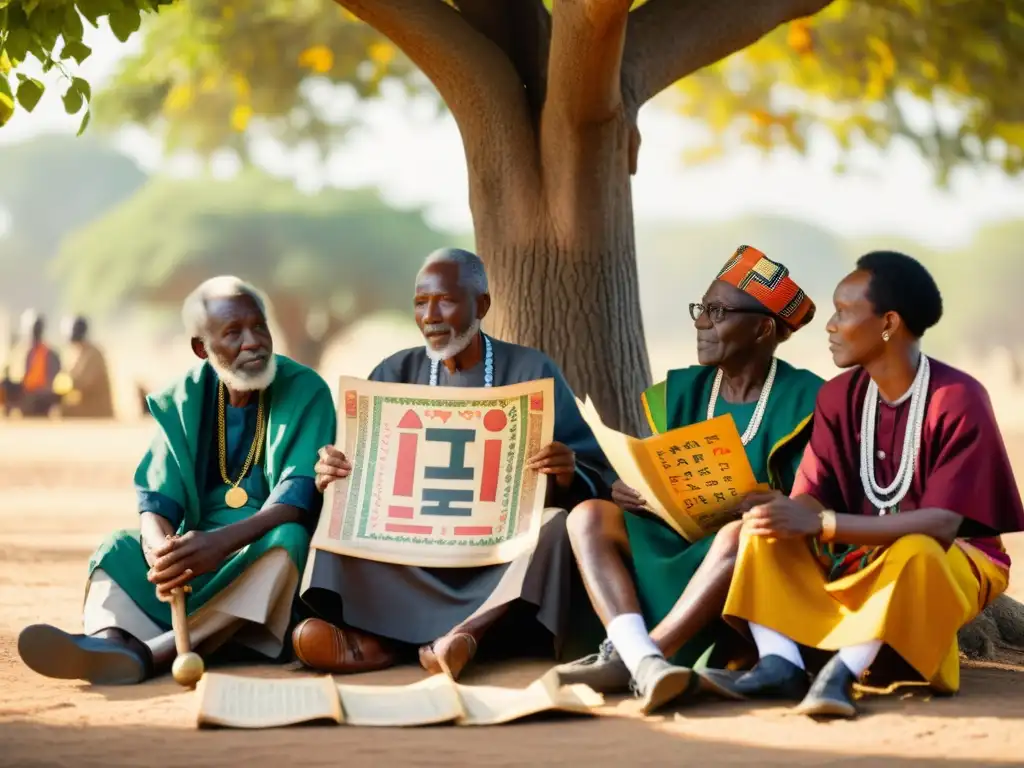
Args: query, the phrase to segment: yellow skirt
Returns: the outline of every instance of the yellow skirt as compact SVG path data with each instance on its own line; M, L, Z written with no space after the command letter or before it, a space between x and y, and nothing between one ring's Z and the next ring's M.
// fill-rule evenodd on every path
M753 622L779 632L803 646L831 651L877 639L892 648L937 691L951 693L959 690L959 653L956 632L1006 590L1009 572L969 545L959 542L947 551L930 536L910 535L897 540L863 570L831 582L805 539L771 539L742 533L739 556L723 614L727 620Z

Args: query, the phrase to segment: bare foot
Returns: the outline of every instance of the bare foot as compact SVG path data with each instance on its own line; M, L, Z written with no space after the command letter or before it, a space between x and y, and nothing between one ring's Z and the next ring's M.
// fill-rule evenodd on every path
M435 641L433 645L422 646L419 650L419 658L421 666L430 673L435 674L443 672L453 680L457 680L462 671L475 655L477 648L477 643L474 637L467 633L462 632L447 635Z

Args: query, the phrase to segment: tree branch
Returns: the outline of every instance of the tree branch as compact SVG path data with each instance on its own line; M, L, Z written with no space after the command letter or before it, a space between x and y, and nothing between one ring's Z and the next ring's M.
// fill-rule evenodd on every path
M623 66L633 109L637 109L648 100L687 75L724 58L752 44L781 24L817 13L829 5L833 0L663 0L649 0L630 14Z
M456 6L473 27L505 52L515 68L526 90L532 114L538 116L542 107L546 90L548 57L551 33L551 17L541 0L455 0Z
M505 168L501 168L499 147L536 145L524 89L512 62L493 42L472 27L468 20L441 0L334 0L340 5L390 39L432 82L451 111L462 135L468 163L477 181L494 190L500 189Z
M615 116L622 105L621 68L630 0L556 0L553 5L552 37L548 68L548 94L544 110L556 110L576 125L604 122Z

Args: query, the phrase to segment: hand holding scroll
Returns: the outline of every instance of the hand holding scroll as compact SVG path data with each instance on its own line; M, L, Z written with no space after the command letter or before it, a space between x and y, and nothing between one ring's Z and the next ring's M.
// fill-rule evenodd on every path
M328 445L321 448L318 453L319 460L314 468L316 474L315 483L317 490L323 493L330 484L338 479L348 477L353 467L344 453L333 446Z
M576 468L575 453L567 446L558 442L552 442L528 460L527 468L545 474L553 475L558 485L563 488L569 487L572 483Z
M634 489L628 486L620 480L616 479L613 484L611 490L612 500L617 506L624 510L647 509L647 501L641 497L639 493Z

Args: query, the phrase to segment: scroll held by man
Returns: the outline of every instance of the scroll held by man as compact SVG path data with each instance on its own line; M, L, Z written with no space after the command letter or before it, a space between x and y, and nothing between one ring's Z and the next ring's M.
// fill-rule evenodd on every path
M340 381L338 443L352 462L352 474L329 487L313 544L314 548L338 554L403 565L443 567L473 567L507 563L536 547L543 519L548 476L526 470L527 460L553 439L554 381L548 379L494 388L435 387L368 381L346 377Z
M646 499L650 510L690 543L712 534L736 517L737 503L748 493L759 488L733 417L727 414L643 439L634 438L611 429L604 424L589 397L585 403L578 402L581 412L620 479Z

